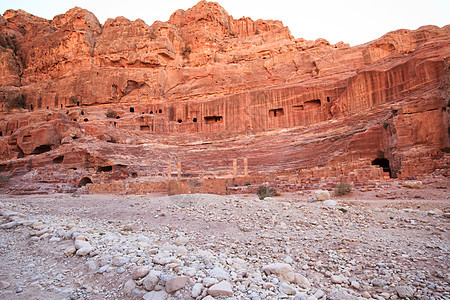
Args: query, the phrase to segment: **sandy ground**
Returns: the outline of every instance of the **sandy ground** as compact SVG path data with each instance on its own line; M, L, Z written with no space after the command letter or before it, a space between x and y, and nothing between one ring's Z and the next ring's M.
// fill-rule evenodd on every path
M46 195L18 196L0 195L1 221L3 227L0 231L0 299L143 299L210 299L207 279L230 282L233 296L215 296L215 298L248 299L356 299L363 297L377 299L400 299L403 287L412 299L450 299L450 222L450 196L447 189L448 181L444 181L415 188L389 185L358 189L343 197L332 197L336 205L310 201L314 197L312 191L303 191L260 200L254 195L237 195L221 196L200 194L168 196L159 194L145 195ZM308 280L308 284L291 281L283 284L283 274L268 274L263 267L272 263L284 263ZM145 266L160 272L157 286L149 289L141 279L131 280L131 274L136 268ZM95 249L86 255L73 255L67 249L73 246L75 237L82 235ZM167 294L167 280L174 276L186 276L190 278L181 289ZM195 283L202 291L199 296L193 292ZM168 258L167 262L160 263L158 255Z

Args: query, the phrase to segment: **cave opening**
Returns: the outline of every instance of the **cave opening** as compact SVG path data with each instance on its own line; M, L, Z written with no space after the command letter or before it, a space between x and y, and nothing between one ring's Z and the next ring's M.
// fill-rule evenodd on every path
M132 178L137 178L138 176L139 175L135 172L134 172L130 175L132 175Z
M108 172L112 171L112 166L98 166L97 168L97 172Z
M4 136L3 135L3 131L0 131L0 137Z
M64 158L64 156L59 156L53 159L53 163L58 164L62 163Z
M78 100L76 104L78 105L76 106L80 106L80 102Z
M157 112L162 113L162 109L158 109L160 110Z
M178 123L182 123L182 119L178 119Z
M197 118L193 118L193 122L196 123L197 122Z
M389 173L389 177L392 178L392 174L390 166L390 164L389 160L383 157L377 157L376 159L372 161L372 165L376 165L382 168L384 173Z
M134 107L130 107L130 113L134 113L135 112Z
M41 145L37 147L36 147L31 154L40 154L51 151L51 147L48 145Z
M78 186L78 187L82 187L88 185L86 184L91 184L93 183L91 179L88 177L84 177L79 181Z

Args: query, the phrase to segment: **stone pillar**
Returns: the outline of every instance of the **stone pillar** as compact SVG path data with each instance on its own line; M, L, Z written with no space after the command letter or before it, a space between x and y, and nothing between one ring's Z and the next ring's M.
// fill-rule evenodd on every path
M233 159L233 178L236 178L237 176L237 159Z
M168 180L171 180L171 164L169 161L168 166Z
M244 158L244 176L247 177L248 177L248 159L246 158Z
M177 165L177 172L178 180L181 180L181 162L178 162Z

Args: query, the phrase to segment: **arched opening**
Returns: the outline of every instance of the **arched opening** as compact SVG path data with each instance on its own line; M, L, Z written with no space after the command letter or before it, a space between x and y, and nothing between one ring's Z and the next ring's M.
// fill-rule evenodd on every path
M60 107L63 108L63 104L61 104Z
M84 111L82 109L81 114L82 115L84 115Z
M151 110L149 114L153 114L153 110L152 112Z
M389 173L389 177L392 178L392 174L390 166L390 164L389 160L383 157L379 157L372 161L372 165L376 165L382 168L383 168L383 172L388 173Z
M162 109L158 109L160 110L157 112L162 113Z
M81 102L77 101L77 106L80 106L80 103Z
M116 119L120 119L120 116L116 116Z
M0 131L0 137L4 136L3 135L3 131Z
M197 118L193 118L193 122L196 123L197 122Z
M78 187L82 187L88 185L86 184L91 184L93 183L91 179L88 177L84 177L79 181L78 186Z
M330 102L330 97L327 97L327 102Z
M34 108L32 104L30 106L31 111L33 111Z
M131 174L132 178L137 178L138 176L139 175L135 172L134 172Z
M182 123L182 120L180 119L179 118L177 122L179 123Z
M48 145L42 145L37 147L36 147L31 154L40 154L51 151L51 147Z
M84 122L88 122L89 121L86 117L84 120Z
M135 112L134 107L130 107L130 113L134 113Z

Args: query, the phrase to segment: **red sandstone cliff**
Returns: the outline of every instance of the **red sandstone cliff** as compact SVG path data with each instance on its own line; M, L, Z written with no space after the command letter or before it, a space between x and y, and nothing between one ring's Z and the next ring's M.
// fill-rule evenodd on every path
M342 42L332 46L324 38L313 41L294 38L281 22L269 20L234 19L217 3L201 1L191 9L175 11L168 22L156 22L150 26L141 20L131 21L123 17L107 20L102 26L93 14L81 8L74 8L50 21L19 11L7 10L0 19L0 171L13 176L19 190L24 182L59 183L62 190L69 189L85 176L100 182L138 176L139 180L164 179L168 162L182 161L185 177L228 176L232 160L247 157L252 177L291 182L309 182L326 178L365 180L383 178L382 169L370 164L382 152L388 161L392 176L407 178L429 173L448 166L449 132L449 85L450 27L424 26L414 31L395 30L374 41L351 48Z

